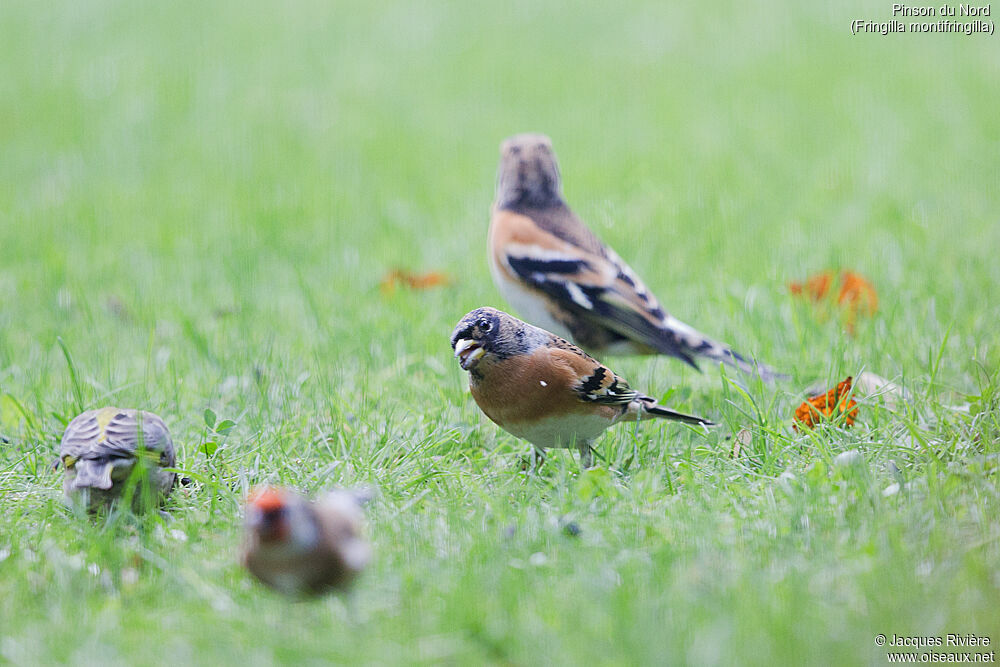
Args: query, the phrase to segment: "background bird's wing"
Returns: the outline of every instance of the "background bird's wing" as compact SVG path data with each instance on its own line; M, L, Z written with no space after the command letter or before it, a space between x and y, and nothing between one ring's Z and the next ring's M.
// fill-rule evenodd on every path
M693 329L679 330L665 326L672 320L633 271L607 247L601 255L578 249L571 253L552 250L539 245L511 244L506 249L506 263L520 280L548 295L573 314L593 324L610 330L630 340L642 343L657 351L678 357L694 366L692 353L697 353L708 340Z
M602 243L572 214L564 211L550 220L532 213L533 227L519 223L517 215L500 219L515 230L501 246L499 261L506 266L515 278L549 296L568 316L562 320L575 337L585 338L588 325L649 348L649 350L677 357L697 369L696 356L731 365L747 373L759 373L766 381L784 377L765 365L751 361L724 344L710 338L666 312L633 270L612 250Z

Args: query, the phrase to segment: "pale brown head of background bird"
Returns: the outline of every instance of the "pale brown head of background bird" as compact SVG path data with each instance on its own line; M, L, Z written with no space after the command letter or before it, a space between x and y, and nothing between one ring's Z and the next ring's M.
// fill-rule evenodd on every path
M562 203L561 179L557 162L550 138L542 134L528 133L513 136L503 141L500 147L501 158L498 173L496 193L496 207L501 208L518 206L523 207L542 208Z

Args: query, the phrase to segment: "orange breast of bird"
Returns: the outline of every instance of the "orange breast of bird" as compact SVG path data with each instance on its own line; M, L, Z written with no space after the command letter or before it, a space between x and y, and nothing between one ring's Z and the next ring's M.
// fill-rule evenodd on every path
M484 360L476 369L483 377L472 376L470 387L473 396L479 406L492 421L502 427L524 422L532 422L555 416L578 414L600 414L610 420L621 410L613 406L584 402L573 389L578 383L582 373L575 367L584 365L586 360L566 351L541 348L530 354L516 356L495 362ZM585 377L590 373L584 372L581 376Z

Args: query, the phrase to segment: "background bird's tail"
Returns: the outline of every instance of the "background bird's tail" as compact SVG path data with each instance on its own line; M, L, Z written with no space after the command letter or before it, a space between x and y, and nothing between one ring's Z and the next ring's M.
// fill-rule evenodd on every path
M766 382L784 379L789 379L787 375L778 372L766 365L755 362L732 350L729 346L711 339L692 327L671 316L667 315L661 325L665 347L661 351L677 356L697 368L695 359L700 357L725 364L748 374L757 374Z

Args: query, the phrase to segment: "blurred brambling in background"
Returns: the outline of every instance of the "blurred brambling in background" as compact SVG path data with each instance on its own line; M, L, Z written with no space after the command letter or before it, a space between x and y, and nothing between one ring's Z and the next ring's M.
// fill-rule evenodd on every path
M482 411L496 424L511 434L529 441L542 456L549 447L563 448L578 447L584 468L592 465L591 444L605 429L618 422L660 418L707 426L714 425L706 419L673 411L659 405L655 399L631 389L625 380L568 341L493 308L479 308L464 316L452 333L451 344L463 369L469 372L471 393Z
M242 558L243 565L262 582L286 594L317 594L336 589L346 589L368 563L371 553L370 547L363 535L364 518L361 505L371 497L367 492L331 491L313 503L294 491L278 488L264 488L250 495L246 506L245 535Z
M106 407L84 412L73 419L66 428L60 447L60 459L64 468L64 492L68 503L81 505L93 510L110 503L121 496L134 469L140 461L148 464L146 480L139 478L132 497L134 507L140 507L143 499L156 501L166 497L174 485L176 474L165 470L175 465L175 450L168 430L160 416L139 410Z
M667 313L637 275L614 251L600 241L563 201L559 170L549 137L538 134L520 134L507 139L501 145L501 157L488 240L489 261L494 281L504 298L531 322L564 336L592 353L629 354L663 354L674 356L697 368L696 357L722 362L748 373L756 371L767 381L777 376L771 368L753 363L724 344L711 339Z

